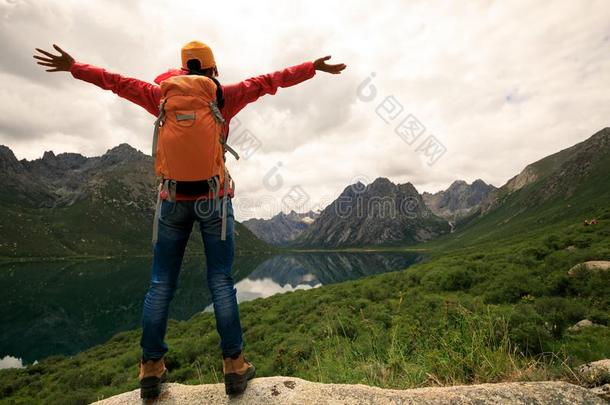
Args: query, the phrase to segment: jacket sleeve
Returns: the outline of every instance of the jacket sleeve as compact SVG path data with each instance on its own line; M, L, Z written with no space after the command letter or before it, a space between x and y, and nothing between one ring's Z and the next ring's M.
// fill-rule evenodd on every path
M75 61L70 70L73 77L96 85L101 88L106 90L110 90L119 96L139 105L155 116L159 113L160 90L159 86L133 78L123 76L117 73L111 72L99 67Z
M223 86L225 101L225 109L229 119L235 115L248 104L255 101L260 97L266 94L274 95L279 87L290 87L311 78L315 75L315 69L312 62L308 61L303 63L270 73L250 78L238 83Z

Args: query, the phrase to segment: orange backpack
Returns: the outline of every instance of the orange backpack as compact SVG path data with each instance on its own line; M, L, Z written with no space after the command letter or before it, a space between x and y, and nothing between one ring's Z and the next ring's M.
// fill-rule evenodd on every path
M222 224L221 239L226 240L226 207L229 183L231 178L225 165L225 152L229 151L239 160L237 153L227 145L223 134L225 122L218 108L216 98L217 84L208 77L197 75L182 75L169 78L160 83L161 97L160 112L155 124L152 153L156 177L160 180L153 230L153 244L156 240L161 194L169 195L170 200L175 200L175 182L186 181L207 181L217 199L220 187L224 187L222 214Z

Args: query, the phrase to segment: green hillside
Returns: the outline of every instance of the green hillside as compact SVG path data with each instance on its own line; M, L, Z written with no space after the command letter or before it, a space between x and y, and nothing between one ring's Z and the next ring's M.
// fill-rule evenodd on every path
M606 273L567 275L568 268L584 260L601 259L610 260L610 213L606 213L597 226L584 227L579 224L557 227L551 236L523 236L518 240L498 240L479 249L475 247L433 252L430 259L403 270L306 291L296 291L240 304L246 351L257 367L259 376L292 375L314 381L342 383L363 383L385 387L404 388L430 385L525 380L564 379L578 383L572 369L580 363L610 357L610 275ZM117 334L107 342L72 357L54 356L24 369L0 370L0 403L80 404L136 388L140 329ZM170 321L168 333L170 381L194 384L219 382L222 371L213 314L203 312L184 322ZM606 326L573 333L566 328L584 318Z
M81 200L70 206L53 208L33 208L0 202L0 208L4 214L0 218L0 258L6 259L31 258L118 256L151 255L152 210L138 210L121 202ZM274 248L259 240L245 226L235 222L237 253L242 254L246 252L272 252ZM198 226L194 226L187 250L187 254L203 254L203 246Z
M499 239L514 238L518 240L526 234L541 235L551 232L556 228L583 223L584 219L598 218L604 215L610 207L610 129L606 128L585 141L529 165L526 169L529 173L536 173L536 180L515 191L510 190L509 183L498 190L497 199L485 213L478 211L458 224L456 232L442 237L427 244L428 248L437 247L454 248L490 242L494 243Z

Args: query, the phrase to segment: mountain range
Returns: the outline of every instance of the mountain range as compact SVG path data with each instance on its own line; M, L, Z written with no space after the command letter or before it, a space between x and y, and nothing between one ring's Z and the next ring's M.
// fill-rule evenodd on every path
M348 247L378 245L398 242L411 243L423 242L439 236L450 231L447 221L433 214L423 201L422 197L411 183L395 184L386 178L380 177L368 185L358 182L345 188L338 198L323 210L318 218L300 235L294 241L294 246L313 247Z
M469 184L462 180L456 180L445 190L440 191L433 194L425 192L421 195L427 207L435 214L450 221L454 222L458 219L467 216L472 212L477 209L482 202L497 188L492 185L486 184L482 179L478 179Z
M610 204L610 128L605 128L584 141L530 164L498 189L478 179L469 184L461 180L454 181L447 190L420 194L411 183L396 184L381 176L366 186L359 182L346 187L334 201L320 212L278 214L269 220L251 219L236 225L238 251L273 251L269 244L301 248L337 248L419 243L439 238L456 243L466 239L473 242L500 234L516 234L530 228L589 216ZM152 158L126 144L122 144L97 157L85 157L79 154L46 152L42 158L30 161L17 159L8 147L0 145L0 206L4 210L0 220L0 257L107 255L146 254L150 252L150 235L155 195ZM201 251L201 242L192 237L187 251ZM471 237L463 239L463 233L469 233Z
M315 221L303 230L289 245L299 247L342 247L417 243L441 237L448 238L451 232L452 244L467 239L473 242L502 233L517 234L533 227L540 228L558 221L572 221L579 216L586 217L609 206L610 162L610 128L605 128L584 141L530 164L499 188L478 179L469 184L462 180L456 180L447 189L434 193L425 192L420 195L411 183L395 184L385 178L379 178L368 185L358 183L348 186L333 203L323 210ZM472 234L472 238L464 238L463 233ZM258 229L251 229L257 235Z
M156 195L152 157L141 152L126 144L120 144L100 156L88 157L75 153L61 153L45 152L42 158L29 161L24 159L18 160L8 147L0 145L0 186L4 192L0 196L0 206L4 212L0 219L0 257L33 257L129 255L151 253L151 233ZM235 224L238 251L269 251L270 247L256 237L240 223ZM187 248L189 252L203 252L201 238L192 237Z
M511 178L501 187L488 195L471 214L457 222L457 227L460 231L450 243L459 243L461 239L474 243L502 236L518 235L533 229L543 229L547 226L578 222L606 212L610 206L610 128L604 128L585 140L528 165L518 174Z
M422 242L453 230L455 222L473 212L496 188L479 179L470 184L460 180L456 181L446 190L432 194L425 192L420 195L411 183L395 184L386 178L380 177L367 186L360 182L348 186L332 204L320 213L297 213L293 211L289 214L280 213L270 219L251 219L243 222L257 237L273 245L280 246L321 247L342 247L406 242L413 243Z
M320 212L311 211L304 213L298 213L293 210L289 213L281 212L269 219L262 219L254 218L241 222L260 239L270 244L278 246L286 246L311 225L319 216Z

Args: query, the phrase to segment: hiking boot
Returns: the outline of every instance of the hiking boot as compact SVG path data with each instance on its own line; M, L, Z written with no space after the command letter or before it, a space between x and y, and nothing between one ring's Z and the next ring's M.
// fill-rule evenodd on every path
M225 389L227 395L237 395L243 393L247 386L249 380L255 376L255 367L245 359L244 355L240 352L235 358L229 357L224 357L223 371L224 375Z
M150 359L145 362L141 358L140 365L139 377L138 377L141 389L140 392L140 397L148 399L152 398L156 398L160 395L161 385L166 379L168 371L164 363L164 359L161 358L156 360Z

